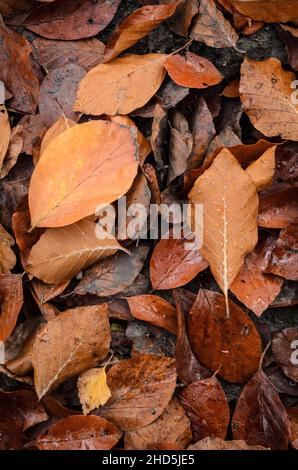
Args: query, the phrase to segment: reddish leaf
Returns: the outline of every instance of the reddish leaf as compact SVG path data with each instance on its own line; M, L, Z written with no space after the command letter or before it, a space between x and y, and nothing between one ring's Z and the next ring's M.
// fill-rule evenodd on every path
M13 330L16 324L18 316L22 306L23 302L22 275L20 274L0 274L0 304L1 308L0 315L0 341L5 341L9 337Z
M289 434L289 424L286 411L274 387L266 376L262 371L258 371L244 388L238 401L233 417L232 421L233 439L244 439L250 445L261 445L272 450L285 450L288 448Z
M274 191L270 191L260 196L260 202L258 218L258 225L267 228L283 228L290 223L295 221L298 216L298 188L292 187L287 188Z
M20 430L24 431L33 426L43 421L47 420L48 416L44 409L43 405L39 402L34 392L27 390L17 390L19 391L5 393L0 390L0 422L3 423L5 422L15 426Z

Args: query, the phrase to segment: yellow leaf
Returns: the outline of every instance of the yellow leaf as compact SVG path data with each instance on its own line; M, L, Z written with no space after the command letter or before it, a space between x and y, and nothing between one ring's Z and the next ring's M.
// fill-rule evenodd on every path
M94 409L104 405L108 400L111 396L111 392L107 384L107 378L105 368L94 368L87 371L80 375L77 382L78 392L80 400L83 410L83 414L86 415Z

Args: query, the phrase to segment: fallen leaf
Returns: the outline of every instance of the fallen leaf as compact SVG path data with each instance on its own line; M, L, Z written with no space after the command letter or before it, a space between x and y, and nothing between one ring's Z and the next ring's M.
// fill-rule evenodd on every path
M94 366L100 361L104 359L108 354L110 342L110 329L107 311L107 304L97 305L98 306L80 307L60 313L55 319L48 321L34 342L32 357L32 362L34 370L34 379L36 391L39 398L45 395L47 392L71 377L77 375Z
M125 450L149 450L156 449L156 446L166 446L170 439L172 445L177 446L182 449L186 447L190 442L192 437L189 420L187 417L183 408L179 403L177 399L172 399L160 417L150 425L134 431L127 431L124 436Z
M136 148L131 128L127 128L107 121L93 121L74 126L61 134L49 145L41 156L32 176L29 191L29 202L32 226L55 227L67 225L94 213L99 205L107 205L125 194L131 185L137 171Z
M168 239L161 239L155 247L150 260L150 277L153 288L158 290L165 289L173 289L185 285L197 276L202 271L207 268L208 262L204 259L199 250L190 249L186 246L191 242L185 239L176 239L170 238Z
M246 172L250 177L256 185L257 191L262 191L267 188L271 186L275 172L275 158L276 146L273 146L267 150L261 157L254 162L250 164L246 170Z
M5 16L9 16L22 13L31 9L34 4L35 0L1 0L0 3L0 14L1 14Z
M284 228L289 224L295 222L298 216L298 187L289 187L281 188L277 187L277 189L267 193L261 194L258 218L258 226L266 228Z
M0 303L1 307L0 318L0 341L5 341L9 337L13 330L17 322L18 316L21 309L23 301L22 274L0 274Z
M245 441L241 440L236 440L226 441L217 437L207 437L190 446L186 449L192 451L197 450L201 450L205 451L208 450L212 451L216 450L225 451L229 450L234 451L243 451L262 450L266 450L266 448L262 446L255 445L250 447Z
M11 134L11 130L9 118L6 108L4 104L0 102L0 132L1 136L0 147L0 169L1 171L2 164L8 150ZM1 81L0 86L2 83Z
M145 354L160 357L173 357L175 337L170 333L162 329L151 324L135 320L129 322L125 331L125 335L130 341L129 347L131 348L131 356L133 357L138 354Z
M83 68L87 71L100 64L103 60L105 47L103 43L97 39L93 38L80 41L72 41L50 40L42 38L36 38L31 45L34 57L37 61L48 73L53 71L55 69L70 63L75 64Z
M199 12L196 18L190 35L197 41L203 42L208 46L218 48L236 47L236 44L239 38L237 33L223 14L216 6L215 2L212 0L200 0Z
M104 62L108 62L115 58L123 51L131 47L140 39L146 36L157 26L172 15L175 11L177 6L181 0L172 0L171 4L163 5L148 5L134 11L121 22L107 42L104 59Z
M19 156L22 152L24 143L23 132L23 126L20 124L16 125L11 131L10 138L5 158L4 158L0 174L1 179L2 178L6 177L17 161Z
M143 267L144 263L149 251L149 247L141 245L132 250L132 256L125 253L118 253L112 257L110 257L97 263L86 271L82 279L74 290L74 293L79 295L92 294L101 297L114 295L120 293L133 283Z
M42 140L40 147L40 156L45 150L52 141L61 134L68 129L74 126L75 122L65 116L65 114L62 114L62 115L46 132ZM36 165L37 163L38 159L35 163Z
M237 403L232 420L233 439L243 439L250 445L261 445L272 450L287 450L289 439L289 424L286 411L273 385L263 372L259 370L248 383L244 388Z
M175 32L177 34L183 36L188 36L189 29L193 18L198 12L199 9L197 0L180 0L173 15L167 20L167 24L170 30ZM161 4L168 4L172 2L172 0L161 0Z
M230 288L234 295L247 307L254 312L257 316L261 316L264 311L270 306L280 292L283 284L283 280L276 276L264 273L275 245L276 239L272 235L267 238L263 237L259 237L259 241L255 249L246 256L244 263L231 285Z
M284 0L229 0L230 2L237 11L243 15L253 19L257 21L262 21L266 23L285 22L292 21L297 19L297 4L295 0L287 0L285 3Z
M76 0L61 3L60 0L55 1L41 5L32 11L27 17L24 22L24 26L28 29L46 38L52 39L71 40L75 40L97 35L101 31L111 22L120 4L120 0L99 0L94 3L87 0Z
M240 83L239 80L232 80L224 89L222 93L222 95L228 98L237 98L240 96L239 93L239 87Z
M185 58L179 54L171 55L166 59L165 68L172 79L176 84L190 88L202 89L220 83L223 79L223 77L213 64L207 59L190 52L187 52Z
M107 419L121 429L127 431L133 431L147 426L157 419L164 411L171 399L176 386L176 379L175 364L173 360L165 357L158 357L147 355L137 355L131 359L124 360L112 366L107 375L108 383L112 396L105 406L100 409L100 415Z
M297 450L298 448L298 409L293 407L289 408L286 408L286 410L288 417L290 425L290 436L289 436L292 447Z
M177 332L177 320L176 309L165 300L159 296L148 294L144 294L146 295L135 296L127 298L131 313L134 318L150 323L154 325L165 329L174 334L178 333Z
M136 109L145 105L156 92L159 88L165 76L164 64L167 57L165 54L145 54L143 55L127 55L122 58L118 58L107 64L102 64L89 71L86 76L81 82L77 96L77 100L74 107L74 110L85 114L98 115L106 114L110 115L123 114L128 114Z
M280 235L272 252L266 271L285 278L289 280L297 281L298 279L297 265L298 261L298 222L287 225L280 233Z
M84 219L67 227L46 229L36 244L32 248L28 259L26 268L29 273L49 284L60 284L72 278L82 270L101 259L112 255L119 249L123 249L114 237L107 233L107 237L103 239L98 238L96 231L97 226L96 223Z
M120 438L122 433L118 428L104 419L98 416L81 416L77 415L67 417L50 427L42 436L38 437L35 443L36 447L40 450L89 450L108 450L115 446Z
M6 231L0 223L0 274L9 274L11 270L12 270L16 263L16 257L14 253L11 248L15 243L14 239Z
M188 327L188 331L191 345L196 356L200 362L214 372L218 371L218 375L222 377L226 380L233 383L244 383L252 376L257 369L261 355L262 348L261 339L252 321L243 311L238 305L230 300L230 317L227 317L225 311L225 300L223 295L209 290L200 289L196 300L189 314Z
M245 255L253 249L257 242L258 237L256 220L258 207L258 199L255 185L241 167L233 155L227 149L223 149L214 161L210 168L205 171L203 175L199 177L189 195L190 202L196 204L203 204L203 245L200 250L205 259L209 262L211 270L216 280L226 297L228 315L228 289L238 273L243 263Z
M150 141L154 157L159 166L163 168L165 157L165 142L167 134L168 128L168 117L167 113L160 104L156 104L154 111L151 133Z
M272 340L272 351L275 362L282 368L283 373L293 381L298 382L297 357L298 335L298 329L293 327L294 328L287 328L274 334Z
M240 92L240 96L243 107L255 128L268 137L279 136L285 139L294 140L298 140L298 106L294 104L292 97L293 93L292 83L296 78L294 73L283 69L280 61L275 58L270 58L263 61L254 61L246 57L241 67Z
M188 162L188 169L197 168L201 163L208 147L212 139L216 134L216 132L213 121L213 118L210 112L206 103L205 99L201 96L198 101L195 111L192 117L190 128L193 136L193 146Z
M86 74L86 70L78 65L72 63L68 63L50 71L43 81L40 90L40 99L39 108L40 114L45 124L49 127L51 126L64 114L70 119L74 121L78 121L80 117L78 113L73 112L73 105L76 97L76 93L80 83Z
M168 179L168 183L171 183L175 178L179 176L185 172L188 166L188 160L190 156L193 146L193 137L189 129L189 126L187 121L183 114L176 110L172 114L170 129L170 137L169 160Z
M276 176L280 181L291 184L296 182L298 179L298 160L297 155L298 151L298 147L297 143L291 142L287 142L283 145L279 146L276 155Z
M190 421L193 433L193 439L197 441L206 437L217 437L225 439L230 419L230 412L226 396L221 386L216 377L212 377L189 384L179 395L180 402L184 408Z
M272 301L271 307L286 307L298 304L298 288L297 283L293 281L289 281L285 280L283 284L283 286L280 293L273 302Z
M285 44L287 49L288 61L292 68L296 71L298 70L298 59L297 52L298 38L297 29L287 25L282 25L281 23L280 27L282 28L278 31L279 35Z
M33 72L29 57L31 50L29 43L25 38L14 31L7 29L1 17L0 20L0 39L1 43L0 56L1 67L0 74L0 79L5 83L5 87L13 94L13 98L9 102L10 107L20 112L29 113L34 114L39 98L39 84L37 79Z
M77 384L78 392L84 415L86 415L96 408L105 405L108 400L111 396L111 393L107 383L106 373L105 368L93 368L81 374L78 379Z
M161 101L161 103L164 109L169 109L174 107L185 98L189 95L190 90L188 88L179 86L172 81L169 81L164 83L158 92L158 97Z

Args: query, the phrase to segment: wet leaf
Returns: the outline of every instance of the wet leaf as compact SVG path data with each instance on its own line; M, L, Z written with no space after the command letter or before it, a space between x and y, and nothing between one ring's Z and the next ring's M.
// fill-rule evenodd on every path
M43 421L47 420L48 417L42 404L38 402L38 400L34 392L27 390L20 390L12 392L5 392L0 391L0 423L8 423L17 427L19 430L24 431L33 426Z
M189 314L188 327L189 338L195 354L200 362L214 372L218 371L218 375L222 377L226 380L233 383L242 383L247 381L254 373L257 369L261 354L261 339L253 323L238 305L230 300L230 317L226 317L225 306L225 300L223 295L215 292L201 289L198 294L197 298Z
M172 359L147 355L137 355L131 359L125 360L113 366L107 373L108 383L112 396L105 406L100 409L100 415L107 419L124 431L134 431L140 428L147 426L157 419L164 411L171 399L176 385L175 363Z
M80 85L74 110L85 114L98 115L106 114L110 115L123 114L127 114L145 105L156 92L159 88L165 76L164 64L167 56L163 54L147 54L143 55L127 55L122 58L118 58L107 64L102 64L90 70Z
M190 420L193 433L193 439L196 441L208 437L218 437L224 439L226 435L230 419L230 412L226 396L221 386L216 377L212 377L189 384L179 395L180 402L186 411L186 413Z
M282 230L271 255L266 271L285 278L289 280L297 281L298 279L297 265L298 261L298 222L287 225L283 230Z
M105 404L111 396L111 393L107 383L106 373L105 368L93 368L81 374L78 379L77 384L78 392L84 415L86 415L96 408Z
M107 205L126 193L130 186L137 171L136 148L131 129L105 121L93 121L71 127L56 138L46 149L40 158L31 179L29 191L29 202L32 226L57 227L70 224L86 216L94 213L99 205ZM47 178L50 173L51 178Z
M69 378L79 374L92 367L105 358L109 351L110 339L110 330L107 312L107 303L102 305L86 307L80 307L61 313L54 319L48 322L37 337L34 344L33 349L32 361L34 370L34 379L36 391L39 398L43 396L50 390Z
M22 274L0 274L0 304L1 308L0 315L0 341L5 341L9 337L13 330L17 322L18 316L21 309L23 301Z
M258 371L250 381L244 388L239 399L233 416L232 423L233 439L244 439L250 445L261 445L272 450L287 450L289 438L289 424L286 411L274 387L266 376L262 371Z
M39 450L109 450L118 442L121 436L121 431L115 426L99 416L70 416L55 424L36 440L35 444Z
M297 364L298 354L297 350L298 346L298 328L287 328L274 334L272 341L272 351L275 362L282 368L283 373L293 381L298 382L298 371Z
M295 221L298 216L298 188L294 187L277 187L276 190L269 191L268 193L261 194L260 199L260 204L258 218L258 226L266 228L284 228L289 224Z

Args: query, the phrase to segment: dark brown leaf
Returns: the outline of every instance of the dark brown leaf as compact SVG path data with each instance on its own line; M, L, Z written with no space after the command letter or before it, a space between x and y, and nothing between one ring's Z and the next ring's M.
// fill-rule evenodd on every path
M285 278L289 280L298 281L298 271L297 267L298 263L298 222L287 225L283 230L282 230L271 255L266 271L267 272L272 273Z
M279 332L275 333L272 339L272 350L273 356L276 362L282 369L283 373L293 381L298 382L298 328L287 328Z
M193 146L193 137L189 129L189 126L187 121L183 114L176 110L172 114L170 130L170 139L168 179L168 183L171 183L175 178L179 176L185 172L188 166L188 160L190 156Z
M289 187L287 188L282 188L275 191L270 191L260 196L260 202L258 218L258 225L267 228L283 228L290 223L295 221L298 216L298 188L294 187Z

